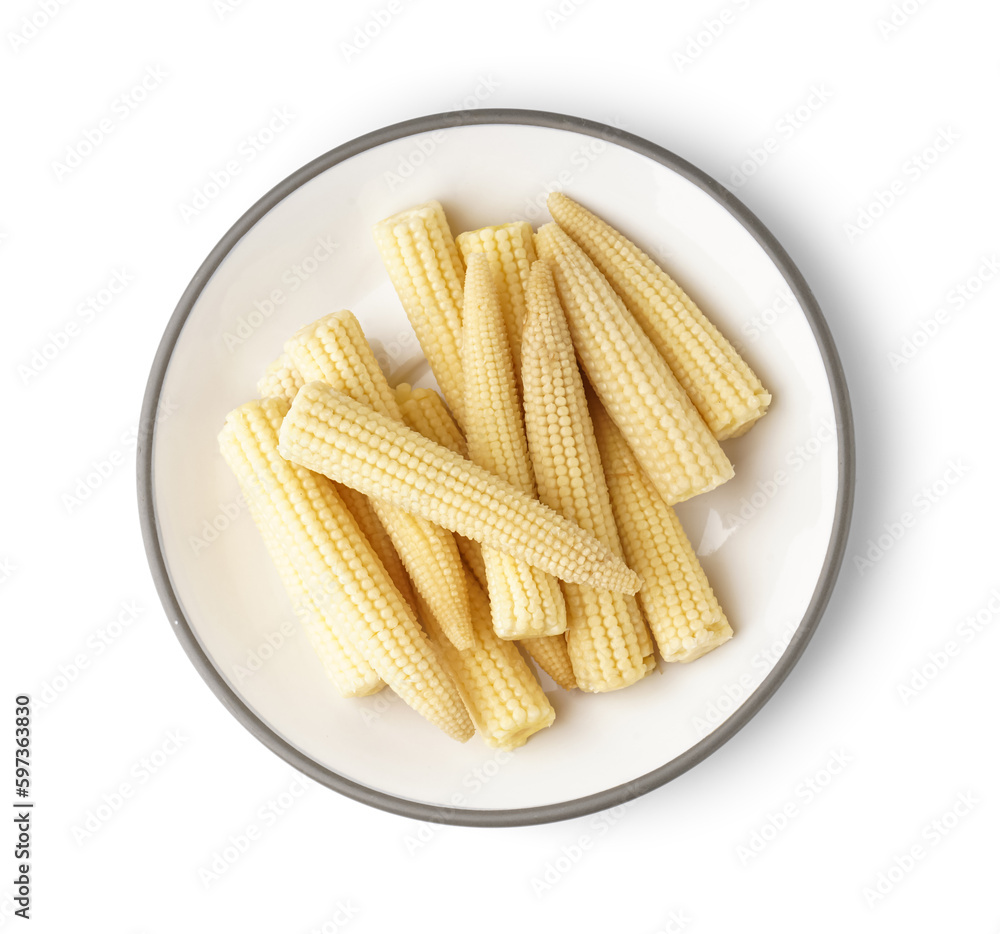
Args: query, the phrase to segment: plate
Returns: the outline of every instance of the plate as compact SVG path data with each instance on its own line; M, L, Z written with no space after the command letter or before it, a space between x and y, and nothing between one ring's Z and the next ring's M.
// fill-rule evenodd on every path
M484 110L422 117L368 134L320 156L275 187L234 225L198 270L171 318L154 361L143 405L138 475L140 513L148 558L164 608L190 659L223 703L262 742L301 772L351 798L410 818L459 824L505 826L565 819L622 804L682 774L730 738L760 709L799 658L827 603L844 554L853 490L853 442L847 390L831 336L808 286L774 236L721 185L671 152L614 127L562 115L518 110ZM255 395L255 382L294 329L330 311L349 307L362 322L392 380L434 385L411 330L385 274L370 233L374 221L433 197L442 201L455 232L513 219L546 222L545 193L557 187L584 203L660 259L745 355L775 399L770 413L744 437L724 444L736 470L735 480L677 509L736 633L730 642L691 665L665 665L627 690L597 696L551 689L557 722L516 752L491 751L478 737L463 745L450 740L388 693L349 701L337 697L297 625L234 481L217 452L216 437L227 412Z

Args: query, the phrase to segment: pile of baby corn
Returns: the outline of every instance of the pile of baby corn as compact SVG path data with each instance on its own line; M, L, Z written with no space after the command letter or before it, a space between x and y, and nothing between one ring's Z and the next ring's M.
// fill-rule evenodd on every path
M442 392L389 384L357 319L347 310L328 315L295 333L257 386L261 397L231 412L218 439L305 631L337 691L346 698L370 695L386 686L450 736L464 742L478 729L490 747L514 749L556 716L527 657L563 688L602 693L626 687L654 670L654 644L666 662L690 662L729 639L733 634L671 505L718 486L734 474L719 441L743 434L768 408L770 396L738 353L667 273L623 235L560 192L547 202L554 221L536 231L519 221L452 236L441 205L432 201L379 222L373 229L379 252Z

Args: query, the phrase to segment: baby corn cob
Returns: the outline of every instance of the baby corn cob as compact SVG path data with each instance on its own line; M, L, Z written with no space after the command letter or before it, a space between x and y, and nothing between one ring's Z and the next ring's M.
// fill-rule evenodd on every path
M544 670L562 689L569 690L576 688L577 684L567 646L566 635L559 635L519 640L518 644L527 651L538 666Z
M416 606L410 579L391 537L378 517L373 504L365 495L342 484L335 484L336 490L380 560L393 583L411 608Z
M634 594L641 582L624 561L577 525L472 462L319 382L312 382L301 388L281 426L279 452L287 459L469 537L517 556L561 579Z
M528 288L528 313L525 321L522 362L525 422L540 500L594 534L617 554L622 553L574 348L548 263L540 260L533 265ZM634 597L570 583L563 584L568 619L566 642L576 681L583 690L595 692L622 689L645 675L653 649Z
M516 378L520 379L521 340L525 310L525 295L530 267L536 258L531 225L523 221L487 227L460 234L455 240L467 266L471 255L483 252L489 259L505 324Z
M450 415L444 402L436 391L426 388L413 389L409 384L401 383L396 386L396 396L405 424L425 437L440 444L464 458L469 456L464 436ZM463 560L484 590L488 587L481 546L477 542L457 534L455 540Z
M668 365L718 440L741 436L767 411L771 398L746 362L674 280L645 253L618 231L562 193L551 193L548 199L549 210L555 220L584 251L603 273Z
M445 664L452 676L478 729L489 747L508 750L522 746L532 734L552 724L556 712L515 644L497 637L492 628L490 602L478 583L470 579L468 586L474 624L476 647L469 651L458 651L442 635L431 611L421 612L425 627L438 646Z
M636 460L621 434L602 407L594 399L592 412L615 516L627 560L643 575L644 584L638 598L664 661L691 662L731 638L732 631L690 543L673 509L663 501Z
M283 353L267 367L263 376L257 384L258 393L261 398L272 397L281 397L290 403L297 392L305 382L287 353Z
M394 287L448 405L460 424L464 424L464 392L460 351L461 347L464 267L441 205L435 200L392 216L374 225L374 235L378 249Z
M488 259L483 253L470 254L465 286L463 338L463 358L465 393L466 437L470 459L532 497L535 488L506 332ZM566 610L562 592L556 579L516 557L485 546L482 552L495 631L503 640L556 635L566 631Z
M289 407L282 399L270 398L245 404L228 415L226 423L245 456L246 475L239 478L256 489L271 515L269 528L294 565L301 578L330 620L336 620L341 638L353 641L362 651L374 670L404 701L456 740L466 741L474 730L457 690L418 623L412 609L405 603L331 483L283 459L278 452L278 430Z
M579 359L597 393L662 496L671 504L711 489L733 476L731 463L666 364L595 265L558 225L550 223L541 227L535 239L539 256L551 262L559 295Z
M224 458L236 476L248 504L252 519L257 527L289 597L294 612L301 624L311 645L339 694L345 698L371 695L381 690L384 684L353 641L340 639L336 631L337 622L326 619L321 608L305 585L287 553L271 530L273 508L252 479L252 470L230 427L226 426L219 436L219 445Z
M400 383L395 388L396 399L404 424L428 438L465 457L469 456L464 435L451 416L442 398L435 390L427 388L414 388L406 383Z
M451 532L388 504L375 500L372 507L391 539L416 588L428 602L444 630L459 648L470 648L472 644L472 623L465 586L465 573L454 537ZM306 381L319 380L395 420L402 420L395 395L378 364L357 318L350 311L340 311L324 317L301 329L285 345L286 351Z

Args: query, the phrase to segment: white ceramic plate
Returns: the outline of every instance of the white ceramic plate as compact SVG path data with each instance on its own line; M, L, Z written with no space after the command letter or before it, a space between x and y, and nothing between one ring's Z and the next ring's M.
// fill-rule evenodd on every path
M223 702L259 739L294 766L338 791L381 808L421 819L483 825L524 824L572 817L614 805L654 788L694 765L736 732L772 693L801 653L828 599L843 554L853 488L851 419L843 377L827 328L806 284L776 241L727 190L675 155L614 128L560 115L521 111L480 111L425 117L369 134L317 159L274 188L233 227L197 273L168 325L146 389L139 463L140 508L149 561L165 608L189 656ZM678 509L736 633L731 642L691 665L664 665L637 685L605 696L550 690L557 723L514 753L495 753L476 738L463 746L451 741L387 693L351 702L338 698L295 624L280 584L215 445L226 412L255 395L255 382L295 328L332 310L348 307L358 315L392 378L433 386L410 327L388 283L369 231L376 220L430 198L442 200L455 232L517 218L545 222L544 194L553 187L567 191L660 258L745 355L774 396L772 411L745 437L725 445L736 469L736 479Z

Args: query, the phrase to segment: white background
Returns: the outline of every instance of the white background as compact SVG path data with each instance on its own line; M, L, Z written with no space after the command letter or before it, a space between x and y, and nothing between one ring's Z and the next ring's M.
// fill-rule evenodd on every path
M186 0L156 7L122 2L69 3L46 15L40 2L7 4L0 22L4 129L0 248L4 293L0 377L6 402L0 588L4 633L0 730L12 737L15 693L34 695L32 917L41 932L510 930L657 931L813 930L998 932L996 886L1000 762L996 753L998 569L995 414L996 282L976 277L999 260L996 5L979 0L821 4L771 0L662 4L641 0L483 6L440 0L342 3ZM846 370L856 416L858 481L854 520L842 576L816 637L780 691L742 732L697 768L623 810L552 825L503 830L424 825L358 805L299 776L236 723L194 671L161 611L143 554L135 503L134 438L146 377L163 328L194 270L225 231L259 196L303 163L354 136L406 118L455 108L487 86L487 106L553 110L620 125L685 157L736 191L788 249L824 308ZM178 210L231 158L241 159L240 174L193 219ZM0 925L14 931L12 826L7 820L0 860ZM247 160L240 148L267 124L275 107L295 116L270 144ZM214 882L202 871L253 826L259 833ZM129 284L93 317L76 310L119 274ZM87 837L80 828L125 783L131 795ZM104 121L104 138L69 172L56 166ZM96 465L108 474L84 503L65 498ZM384 23L365 48L347 48L379 9ZM67 344L36 372L23 370L50 341ZM756 152L759 167L745 181L733 172ZM13 761L8 755L0 802L11 796ZM854 231L863 210L878 218Z

